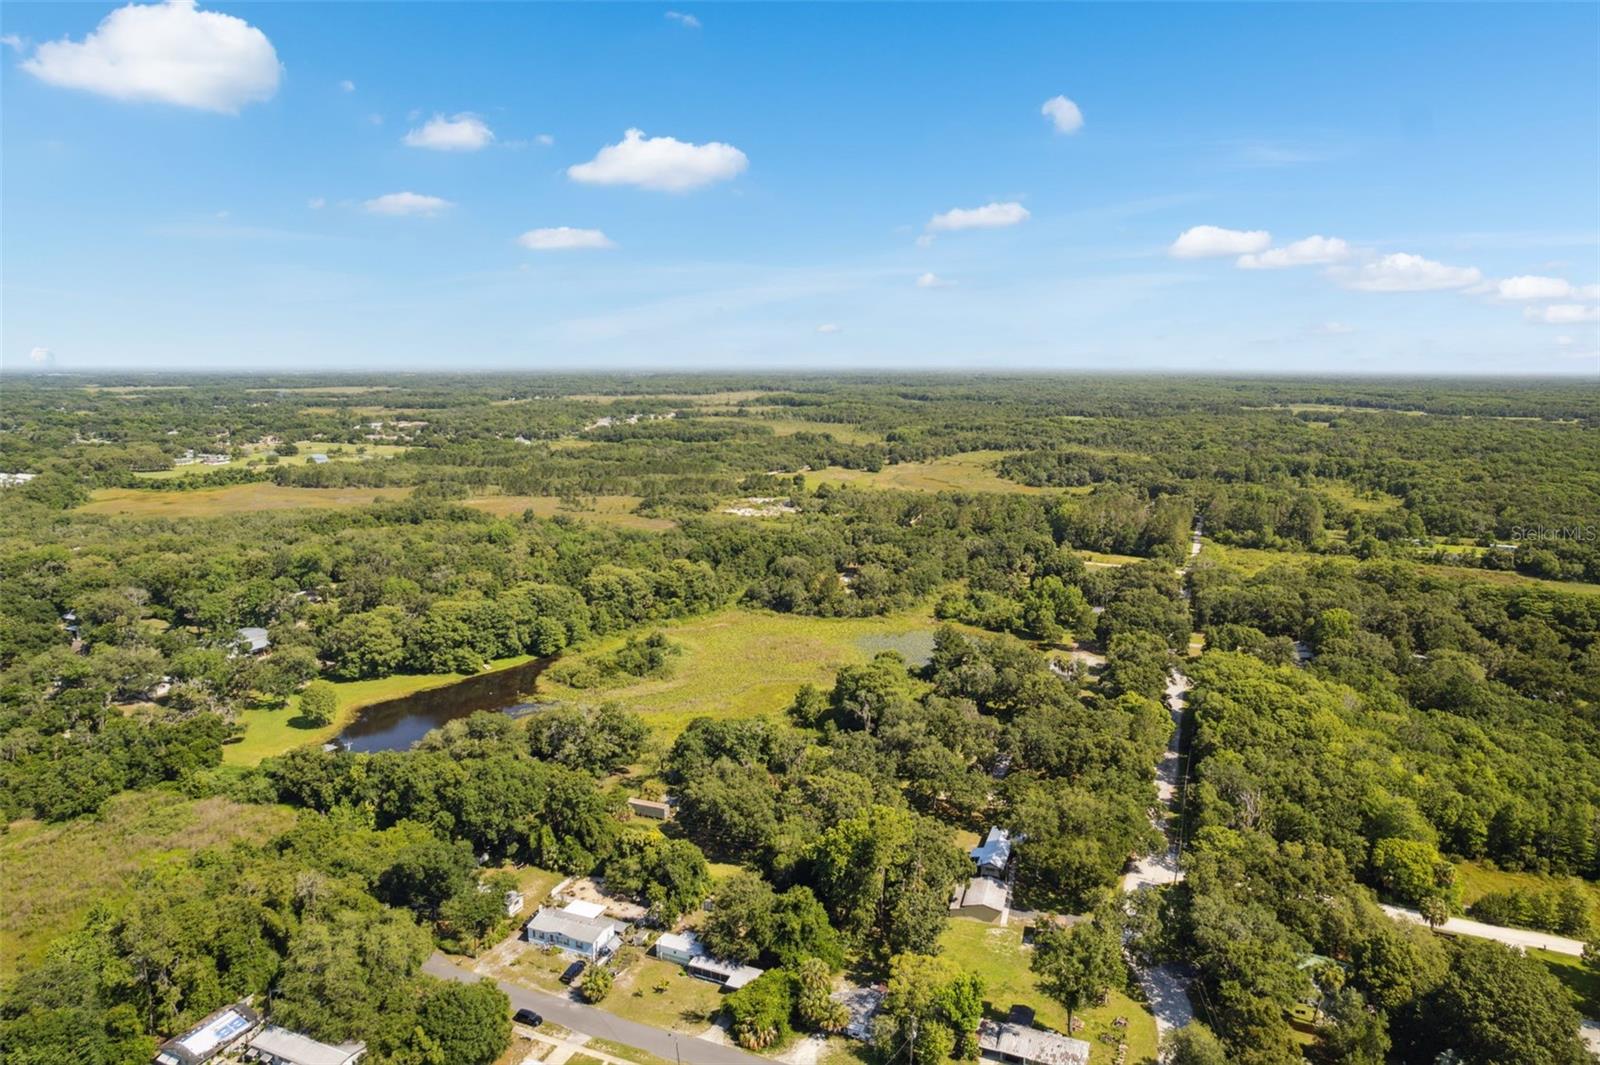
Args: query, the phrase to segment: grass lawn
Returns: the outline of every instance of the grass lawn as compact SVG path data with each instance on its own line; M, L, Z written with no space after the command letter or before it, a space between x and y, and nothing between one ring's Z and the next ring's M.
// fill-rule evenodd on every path
M537 1052L539 1048L547 1046L514 1034L506 1050L496 1059L493 1065L520 1065L529 1060L542 1060L542 1056Z
M842 1037L835 1036L828 1040L816 1065L874 1065L876 1059L867 1044Z
M837 666L868 661L878 641L936 627L927 608L879 618L825 619L730 608L699 618L661 626L670 639L684 647L671 677L585 691L566 687L542 676L538 689L540 697L588 703L616 700L642 715L658 734L670 740L696 716L739 718L782 713L804 682L830 687ZM586 654L606 653L623 644L620 638L597 645Z
M286 706L280 709L261 707L240 711L237 719L246 729L240 742L224 745L224 763L253 766L263 759L307 744L328 742L347 725L359 709L370 704L453 683L464 678L462 674L426 675L402 674L361 681L333 682L338 702L334 722L324 726L311 726L300 717L298 709L299 695L292 696ZM533 656L516 656L489 663L490 671L531 662Z
M528 987L556 994L566 994L567 987L559 982L560 975L578 959L576 955L568 954L555 949L528 945L517 953L515 960L508 965L506 973L497 975Z
M1037 989L1030 967L1031 950L1023 946L1020 926L1001 926L952 917L940 941L944 954L966 971L979 974L985 983L985 1013L997 1019L1003 1018L1013 1004L1025 1004L1035 1009L1038 1024L1066 1033L1067 1011ZM1112 990L1107 1006L1091 1008L1075 1015L1086 1023L1075 1037L1087 1040L1091 1047L1090 1065L1111 1065L1115 1059L1115 1044L1101 1042L1099 1036L1105 1032L1119 1033L1127 1040L1129 1065L1156 1058L1157 1040L1154 1016L1119 990ZM1126 1029L1115 1029L1113 1020L1121 1015L1130 1021Z
M283 806L241 805L222 798L187 799L170 791L125 792L109 800L100 815L52 825L29 820L13 822L0 838L0 883L3 887L4 906L0 908L0 980L8 980L20 965L35 960L52 939L77 927L91 904L101 901L113 902L126 891L138 871L167 862L181 862L195 850L243 839L261 842L287 829L294 821L293 811Z
M997 451L976 451L943 457L926 463L904 463L888 465L878 472L830 467L806 474L808 487L823 484L848 484L866 487L932 492L949 491L1018 493L1038 494L1057 490L1029 486L1001 478L994 468L1004 453Z
M1585 966L1581 959L1567 955L1536 949L1529 949L1526 956L1542 962L1554 976L1572 993L1574 1005L1583 1016L1589 1019L1600 1020L1600 975Z
M518 516L529 510L539 517L548 518L563 516L624 528L648 531L660 531L675 527L676 523L670 519L633 514L642 497L626 495L609 495L589 497L583 507L570 508L557 496L533 496L502 495L474 497L464 501L466 505L500 516Z
M218 488L187 490L103 489L92 492L90 502L78 509L83 513L142 518L203 518L227 514L303 508L330 508L368 505L376 500L390 500L406 497L412 489L401 487L365 488L313 488L280 486L269 483L249 483Z
M704 1031L722 1007L723 994L714 984L691 977L680 965L650 957L643 957L628 968L617 980L612 991L601 1004L603 1008L624 1018L666 1030L694 1034Z
M673 1065L665 1060L645 1051L623 1044L599 1038L590 1038L585 1045L601 1053L643 1065Z

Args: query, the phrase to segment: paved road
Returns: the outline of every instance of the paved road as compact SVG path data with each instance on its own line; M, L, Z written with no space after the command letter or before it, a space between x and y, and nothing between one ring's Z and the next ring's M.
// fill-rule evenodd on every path
M1463 918L1450 918L1439 929L1448 933L1495 940L1510 946L1524 948L1536 948L1573 956L1581 956L1584 945L1581 941L1547 933L1488 924ZM1420 914L1415 910L1384 904L1381 908L1392 917L1424 924Z
M771 1065L770 1061L732 1047L666 1031L618 1017L606 1011L559 996L536 991L504 981L496 982L511 1000L512 1009L531 1008L550 1021L575 1031L642 1050L670 1062L680 1062L684 1065ZM471 983L481 979L480 975L455 965L442 954L436 953L423 964L423 971L439 978Z
M1592 1057L1600 1060L1600 1022L1585 1019L1580 1025L1580 1036L1586 1045Z

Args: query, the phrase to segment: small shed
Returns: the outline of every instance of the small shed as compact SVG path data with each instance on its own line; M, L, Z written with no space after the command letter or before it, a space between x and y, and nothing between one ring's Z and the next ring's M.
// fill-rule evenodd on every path
M628 808L633 814L657 820L666 820L670 818L672 811L672 807L669 801L652 800L636 797L630 797L627 801Z

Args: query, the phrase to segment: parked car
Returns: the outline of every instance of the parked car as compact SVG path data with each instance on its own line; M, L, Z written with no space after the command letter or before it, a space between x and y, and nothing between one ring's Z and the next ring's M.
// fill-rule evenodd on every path
M516 1011L513 1018L515 1022L526 1025L530 1027L536 1027L542 1024L543 1019L541 1015L533 1010L528 1008L521 1008Z
M565 985L571 984L585 969L586 963L582 961L574 961L559 977L560 982Z

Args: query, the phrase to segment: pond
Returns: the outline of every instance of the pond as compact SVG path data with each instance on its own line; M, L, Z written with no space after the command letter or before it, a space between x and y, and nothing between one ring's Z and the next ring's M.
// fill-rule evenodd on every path
M431 730L480 710L499 711L518 717L539 706L526 698L536 690L536 680L552 660L536 659L523 664L468 677L453 683L364 706L334 742L347 751L364 752L406 750Z

